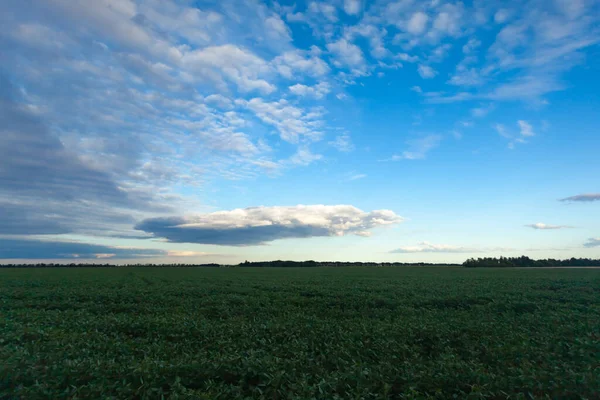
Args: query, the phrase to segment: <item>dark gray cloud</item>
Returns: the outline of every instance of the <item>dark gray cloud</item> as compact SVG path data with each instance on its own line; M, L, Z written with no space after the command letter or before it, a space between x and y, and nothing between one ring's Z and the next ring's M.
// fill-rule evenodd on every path
M171 218L156 218L146 220L136 225L135 229L141 230L177 243L193 243L236 246L257 245L279 239L294 238L304 238L320 236L329 236L329 231L325 228L306 226L298 226L288 227L279 225L257 226L234 228L183 228L179 225L185 224L185 220L177 217Z
M123 259L164 256L168 255L167 251L151 249L141 249L123 248L75 242L68 242L14 239L4 239L0 238L0 259L70 259L74 260L79 259Z
M218 212L188 217L153 218L142 221L135 228L161 238L165 238L172 242L183 243L194 243L237 246L257 245L280 239L337 236L352 234L360 236L369 236L371 228L399 223L403 219L390 210L380 210L365 212L349 205L338 205L332 206L316 205L306 206L300 205L291 207L256 207Z
M91 168L85 164L74 154L68 151L57 137L52 134L42 120L20 103L18 93L8 79L0 76L0 143L0 186L5 191L17 193L21 196L29 196L39 199L53 199L63 201L78 199L90 199L124 205L128 202L127 193L118 187L108 174Z
M129 189L126 183L117 181L115 175L90 165L81 156L65 146L46 124L43 118L30 108L14 85L4 76L0 75L0 160L0 234L18 235L37 234L60 234L72 232L87 233L109 232L118 233L126 225L133 226L134 220L131 210L165 211L171 209L155 203L157 193L143 188Z
M583 202L587 202L600 201L600 193L593 193L589 194L585 194L577 195L561 199L560 201L566 201Z

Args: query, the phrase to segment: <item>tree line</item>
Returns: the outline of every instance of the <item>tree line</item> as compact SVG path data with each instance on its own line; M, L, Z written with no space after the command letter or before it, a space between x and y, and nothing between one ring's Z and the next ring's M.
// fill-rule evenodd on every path
M212 268L261 267L283 268L288 267L302 268L319 267L373 267L428 266L460 266L462 264L442 263L431 263L419 262L415 263L395 262L352 262L330 261L295 261L277 260L275 261L251 262L247 261L237 264L230 265L213 263L201 264L194 264L174 263L168 264L134 263L117 265L106 263L102 264L94 263L40 263L18 264L0 264L0 268L115 268L138 267L168 267L191 268ZM503 257L495 258L489 257L468 259L462 265L463 267L472 268L513 267L579 267L600 266L600 260L585 258L572 258L563 260L551 259L534 260L526 256L519 257Z
M205 267L212 268L223 267L221 268L250 267L271 267L275 268L290 267L302 268L313 267L383 267L406 266L460 266L460 264L420 263L385 262L344 262L336 261L330 262L312 261L314 260L302 261L294 261L278 260L273 261L251 262L247 261L237 264L230 265L213 263L205 264L185 264L181 263L163 264L141 263L122 264L120 265L106 263L102 264L96 263L40 263L18 264L0 264L0 268L115 268L138 267L169 267L192 268Z
M497 258L487 257L475 259L473 258L466 260L463 264L464 267L470 268L515 267L581 267L600 266L600 259L578 258L572 258L563 260L553 259L545 259L535 260L525 256L519 257L501 257Z

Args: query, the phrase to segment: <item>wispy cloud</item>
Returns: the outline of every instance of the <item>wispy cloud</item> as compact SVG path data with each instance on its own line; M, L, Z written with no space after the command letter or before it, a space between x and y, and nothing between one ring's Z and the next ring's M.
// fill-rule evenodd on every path
M367 174L356 174L351 176L346 180L350 181L353 181L365 178L367 177Z
M536 223L532 224L528 224L524 226L538 230L555 230L568 228L572 228L572 226L564 225L554 225L542 223Z
M519 128L519 132L515 133L502 124L496 124L492 127L497 131L499 135L509 140L508 147L512 150L516 144L522 144L527 143L526 139L535 135L532 125L525 121L519 120L517 124Z
M441 143L442 139L442 135L429 135L421 138L408 141L408 149L400 154L393 155L390 159L384 160L382 161L418 160L424 159L429 151L437 147Z
M590 248L595 247L600 247L600 238L590 238L584 245L584 247Z
M467 247L444 244L436 244L425 241L413 246L402 246L390 252L391 253L405 254L416 253L471 253L494 252L505 252L512 251L515 249L500 247Z
M411 246L402 246L396 249L391 251L391 253L457 253L476 253L481 251L474 248L465 247L443 244L435 244L428 242L422 242L417 245Z
M567 202L587 202L600 201L600 193L589 193L587 194L582 194L569 197L561 199L560 201Z

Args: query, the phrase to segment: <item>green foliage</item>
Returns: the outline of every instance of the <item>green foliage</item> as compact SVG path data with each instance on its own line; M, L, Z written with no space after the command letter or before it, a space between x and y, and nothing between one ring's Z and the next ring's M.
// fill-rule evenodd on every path
M525 256L519 257L505 257L495 258L489 257L474 259L473 258L466 260L463 264L463 266L471 268L480 267L488 268L509 267L581 267L600 266L600 260L596 259L578 258L565 259L565 260L548 259L534 260Z
M0 399L220 399L270 399L495 398L600 398L600 270L506 270L451 268L223 268L31 269L0 269Z

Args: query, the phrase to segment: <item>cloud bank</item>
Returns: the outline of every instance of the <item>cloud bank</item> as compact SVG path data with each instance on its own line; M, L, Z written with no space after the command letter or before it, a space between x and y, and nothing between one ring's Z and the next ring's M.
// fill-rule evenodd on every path
M341 236L348 235L369 236L372 228L400 223L403 219L390 210L378 210L366 212L350 205L300 205L285 207L256 207L217 212L193 216L146 219L137 225L136 229L149 233L156 237L164 238L172 242L239 246L264 244L278 239Z
M391 253L401 253L399 254L408 253L466 253L481 252L477 249L443 244L435 244L428 242L422 242L417 245L413 246L403 246L391 251Z
M0 239L0 259L69 259L73 260L82 259L127 259L165 256L169 255L166 251L160 250L117 247L99 245L77 242L45 241L41 240L11 239Z

